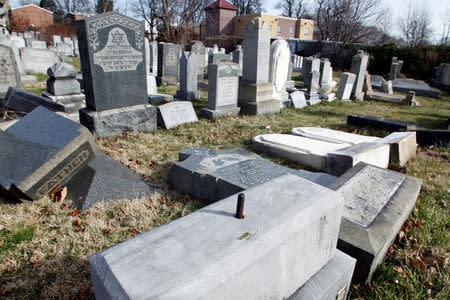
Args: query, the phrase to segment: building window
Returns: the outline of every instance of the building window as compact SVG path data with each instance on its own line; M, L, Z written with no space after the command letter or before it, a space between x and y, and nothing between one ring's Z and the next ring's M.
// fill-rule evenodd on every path
M278 26L278 33L281 33L281 26Z
M293 35L293 27L290 27L289 32L290 35Z
M305 30L304 35L307 36L309 35L309 28L305 28Z

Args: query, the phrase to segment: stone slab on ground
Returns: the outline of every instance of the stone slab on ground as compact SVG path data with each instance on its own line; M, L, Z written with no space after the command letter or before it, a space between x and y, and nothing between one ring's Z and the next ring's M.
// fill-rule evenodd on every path
M359 127L379 129L384 130L391 133L397 131L405 131L418 129L422 126L416 123L394 120L376 116L364 115L348 115L347 120L347 124Z
M364 282L369 279L376 268L383 260L386 253L414 206L422 184L422 180L389 170L383 169L360 162L360 163L341 176L328 187L341 194L344 198L344 213L339 234L338 249L357 259L356 266L352 281L354 284Z
M375 142L381 139L377 137L366 136L350 133L340 131L326 128L314 127L296 127L291 130L291 134L305 137L318 140L335 143L342 144L353 145L365 142Z
M411 91L415 92L416 95L434 98L440 98L440 90L433 88L431 88L428 84L423 81L406 78L397 78L393 80L393 90L397 92L407 93L407 92Z
M450 130L441 130L421 129L416 129L415 132L416 132L416 136L417 144L421 146L428 146L435 145L447 147L450 147Z
M373 101L390 103L402 105L419 105L418 101L416 100L415 99L415 95L411 93L405 96L406 95L388 94L390 93L372 91L370 92L366 92L365 96L365 100L369 100Z
M173 187L181 192L189 194L201 200L206 199L211 202L217 201L233 194L266 182L283 175L288 174L293 174L300 177L321 185L327 186L337 178L326 173L316 173L303 170L295 170L273 163L266 159L262 158L258 155L241 149L221 150L214 151L203 148L187 148L180 152L180 162L175 163L171 170L169 175L170 181Z
M342 210L342 196L328 189L293 175L287 175L245 191L244 219L235 218L237 194L198 210L188 215L97 253L88 258L97 299L141 298L190 299L282 299L290 296L333 258L336 252L335 248Z
M355 266L356 260L344 253L338 250L333 258L318 272L286 300L319 300L330 299L343 300L347 299L347 295L351 282L351 280Z
M164 94L150 94L152 95L148 95L148 102L151 104L158 104L164 102L168 102L173 101L173 97L172 95Z
M415 158L417 145L416 142L416 132L395 132L377 141L379 143L385 143L390 145L390 153L389 157L390 163L395 164L400 166L404 166L409 160Z
M86 108L79 110L80 119L80 123L87 127L90 131L95 133L98 137L116 136L125 132L138 133L139 131L148 132L156 130L157 124L157 108L148 104L143 105L136 105L128 107L107 110L98 112Z
M73 201L74 206L84 212L90 209L92 205L102 201L108 201L131 200L150 196L155 193L155 189L143 181L141 177L132 171L127 167L116 161L102 152L98 152L93 160L69 181L67 185L68 194L67 199Z
M91 134L81 125L41 107L39 107L0 133L0 150L2 154L0 158L0 190L13 198L19 198L31 200L36 200L46 195L58 185L63 186L92 160L97 149L95 142Z
M158 124L164 128L169 129L179 125L187 123L198 122L198 119L193 107L192 102L188 101L176 101L161 105L157 107L158 113Z
M7 92L6 96L3 100L3 105L8 109L23 113L28 113L40 106L44 107L53 111L65 111L64 105L46 97L42 97L25 91L18 88L10 87Z

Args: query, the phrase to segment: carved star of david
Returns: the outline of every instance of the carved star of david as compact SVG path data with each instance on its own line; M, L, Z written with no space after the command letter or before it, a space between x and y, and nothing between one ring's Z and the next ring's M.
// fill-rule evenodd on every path
M116 32L111 34L112 38L112 42L117 44L119 47L122 42L123 42L123 38L124 34L121 33L117 30Z

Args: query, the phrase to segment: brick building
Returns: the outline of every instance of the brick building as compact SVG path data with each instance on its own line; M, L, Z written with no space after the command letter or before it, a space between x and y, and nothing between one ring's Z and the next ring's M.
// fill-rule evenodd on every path
M53 12L35 5L33 4L21 6L11 10L11 18L12 20L16 19L27 20L32 27L38 29L42 30L48 26L53 25Z
M227 48L231 47L233 43L234 29L234 25L233 20L236 16L238 9L237 7L224 0L218 0L209 6L205 8L205 22L206 24L204 33L203 38L207 46L212 46L213 44L217 44L221 47Z

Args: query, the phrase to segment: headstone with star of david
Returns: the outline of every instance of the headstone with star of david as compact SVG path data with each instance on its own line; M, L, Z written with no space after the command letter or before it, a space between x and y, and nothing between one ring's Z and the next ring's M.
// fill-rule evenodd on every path
M145 47L144 42L144 23L117 13L111 12L90 17L76 22L77 32L86 99L86 108L80 111L80 122L99 136L112 136L126 132L151 131L156 129L156 108L148 104L146 74Z

